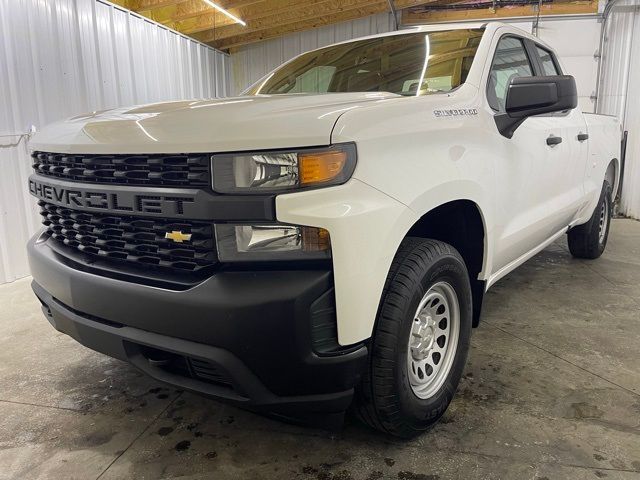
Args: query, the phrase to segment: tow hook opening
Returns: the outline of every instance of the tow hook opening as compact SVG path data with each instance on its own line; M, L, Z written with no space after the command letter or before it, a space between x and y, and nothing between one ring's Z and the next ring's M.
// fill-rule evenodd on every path
M180 361L180 356L175 354L149 347L142 347L142 353L143 355L151 366L161 368L170 366L172 362Z

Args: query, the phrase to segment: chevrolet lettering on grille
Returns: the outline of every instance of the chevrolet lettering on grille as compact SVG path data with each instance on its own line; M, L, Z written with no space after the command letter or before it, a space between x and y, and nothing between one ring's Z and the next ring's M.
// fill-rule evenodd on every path
M44 183L31 178L29 182L29 189L31 194L40 199L73 208L95 209L133 213L168 215L183 215L185 204L194 204L194 197L178 196L147 195L135 193L127 193L105 192L93 190L88 190Z

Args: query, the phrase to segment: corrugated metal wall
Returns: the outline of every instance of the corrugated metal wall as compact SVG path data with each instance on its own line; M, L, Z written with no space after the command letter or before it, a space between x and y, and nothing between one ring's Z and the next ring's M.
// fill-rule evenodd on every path
M618 116L623 122L623 128L629 132L625 170L620 208L622 214L635 218L640 220L640 103L635 92L640 84L640 1L630 0L616 5L607 21L602 60L603 64L597 112Z
M39 128L48 123L85 112L121 106L168 100L225 96L230 83L228 56L115 6L95 0L0 0L0 284L29 274L24 245L39 223L33 199L28 195L26 187L30 164L24 134L32 124Z

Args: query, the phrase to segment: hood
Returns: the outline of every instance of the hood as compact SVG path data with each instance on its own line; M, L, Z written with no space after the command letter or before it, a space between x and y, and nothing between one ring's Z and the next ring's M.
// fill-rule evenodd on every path
M250 96L200 101L180 101L104 111L76 117L47 126L33 137L29 147L33 150L67 153L194 153L286 148L327 145L331 143L332 128L341 115L362 105L399 97L393 93L346 93L309 95L303 94L263 96Z

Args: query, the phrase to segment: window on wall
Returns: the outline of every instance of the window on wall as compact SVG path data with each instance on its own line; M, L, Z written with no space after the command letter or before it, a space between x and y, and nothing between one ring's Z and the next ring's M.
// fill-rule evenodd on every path
M489 103L492 109L502 112L505 110L506 96L509 83L513 77L522 77L533 76L533 70L527 54L522 40L514 37L504 37L499 42L494 57L490 72L487 90L487 95Z
M536 46L536 50L538 54L540 61L542 65L544 74L548 76L558 75L560 74L557 68L551 53L541 47Z

